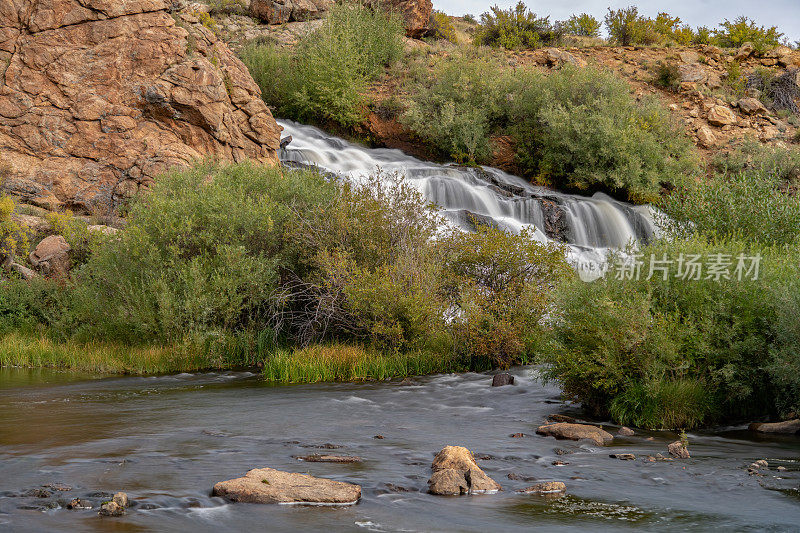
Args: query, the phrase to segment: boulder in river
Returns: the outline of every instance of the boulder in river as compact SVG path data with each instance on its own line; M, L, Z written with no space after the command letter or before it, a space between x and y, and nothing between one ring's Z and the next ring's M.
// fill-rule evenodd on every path
M541 435L554 437L558 439L579 440L588 439L601 446L613 440L613 436L599 427L587 424L565 423L555 423L541 426L537 428L536 433Z
M800 434L800 419L794 419L781 422L769 423L751 423L748 430L761 433L792 434Z
M361 487L355 484L314 477L308 474L290 473L269 468L251 469L242 477L216 483L213 488L213 495L225 498L235 502L253 503L316 504L354 504L361 498Z
M501 490L501 486L487 475L477 464L471 452L466 448L458 446L446 446L436 456L431 466L433 473L428 482L430 493L440 495L453 495L483 493L493 493Z
M493 377L492 383L492 387L496 387L508 385L514 385L514 376L508 373L501 373L497 374Z
M624 437L636 435L635 434L635 432L631 429L627 427L622 427L618 430L617 434L620 436L626 436Z
M669 444L668 446L668 450L671 456L682 459L690 458L691 457L688 449L683 442L679 440Z

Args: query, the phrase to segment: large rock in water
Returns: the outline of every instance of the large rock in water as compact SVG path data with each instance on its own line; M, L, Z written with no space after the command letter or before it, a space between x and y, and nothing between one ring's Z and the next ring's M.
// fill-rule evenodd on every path
M354 504L361 498L361 487L358 485L314 477L307 474L285 472L268 468L248 470L246 476L216 483L213 488L213 495L222 497L235 502L254 503L287 503L310 504Z
M750 424L749 429L751 431L763 433L792 434L800 435L800 419L794 419L781 422L769 423L754 423Z
M407 35L410 37L419 38L424 36L431 31L431 25L430 23L433 12L433 5L431 0L367 0L367 5L381 5L387 10L400 14L403 17Z
M206 156L238 161L248 158L264 163L276 163L280 129L260 97L260 91L242 62L190 13L170 14L168 0L1 0L0 5L0 156L7 173L5 187L26 201L51 208L63 205L88 212L109 212L167 168Z
M536 433L541 435L554 437L557 439L580 440L586 439L594 441L596 444L601 446L613 440L613 435L605 431L601 427L586 424L568 423L554 423L538 427Z
M431 466L433 473L428 482L430 493L440 495L454 495L484 493L492 493L501 490L501 486L482 471L476 462L471 452L466 448L458 446L446 446L436 456Z

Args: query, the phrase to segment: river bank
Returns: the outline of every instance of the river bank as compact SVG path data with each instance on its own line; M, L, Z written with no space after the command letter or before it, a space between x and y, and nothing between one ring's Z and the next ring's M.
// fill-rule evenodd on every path
M514 368L515 386L492 387L490 375L472 373L415 378L404 382L275 386L265 383L258 374L242 372L186 373L169 376L94 379L46 371L0 370L0 454L4 470L0 480L0 522L17 532L58 529L91 530L111 528L170 531L258 528L269 522L271 530L387 531L406 530L523 531L535 526L557 531L577 526L599 531L625 529L655 531L728 529L789 530L800 520L797 438L761 437L734 426L689 433L691 460L648 462L646 456L664 452L677 433L640 431L602 447L534 435L535 429L550 413L581 415L572 404L562 402L557 387L540 385L529 368ZM363 498L358 505L340 508L231 504L210 496L212 484L262 466L361 484ZM446 444L464 445L474 452L483 470L504 487L498 494L456 498L431 496L425 492L432 456ZM134 503L124 518L97 517L97 510L58 509L58 499L77 497L97 501L117 491L126 491ZM565 482L568 494L558 499L514 492L532 483L508 475ZM351 464L301 463L293 457L327 450L333 453L359 455L364 461ZM19 495L47 484L67 485L72 489L41 498ZM762 476L749 475L746 467L759 458L771 464ZM608 454L635 453L635 461L621 461ZM617 426L605 425L615 435Z

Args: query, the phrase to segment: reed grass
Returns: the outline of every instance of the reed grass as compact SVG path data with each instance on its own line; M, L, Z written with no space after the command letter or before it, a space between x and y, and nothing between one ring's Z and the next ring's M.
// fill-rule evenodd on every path
M58 342L44 336L33 335L11 332L0 337L0 367L55 368L106 374L154 374L215 368L220 362L187 345L169 346L131 346L102 342L81 343L72 341Z
M425 374L459 372L469 370L469 365L458 358L426 352L394 353L383 353L363 348L355 345L334 344L332 345L316 345L306 348L289 351L278 351L264 361L263 373L266 380L274 382L307 383L338 381L352 381L385 380Z

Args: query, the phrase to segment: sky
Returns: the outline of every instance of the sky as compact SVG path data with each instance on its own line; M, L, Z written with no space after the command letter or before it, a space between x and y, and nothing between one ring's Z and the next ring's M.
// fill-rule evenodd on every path
M551 21L567 19L572 14L588 13L602 22L608 7L615 9L632 5L638 6L640 13L652 17L662 10L680 18L692 27L701 26L715 27L726 18L730 20L740 15L744 15L764 26L776 26L793 42L800 40L800 0L771 0L765 3L751 0L672 0L666 1L638 0L570 0L544 1L526 0L526 5L539 16L549 15ZM518 0L433 0L434 8L451 15L462 15L468 13L478 16L495 4L505 8L515 5Z

